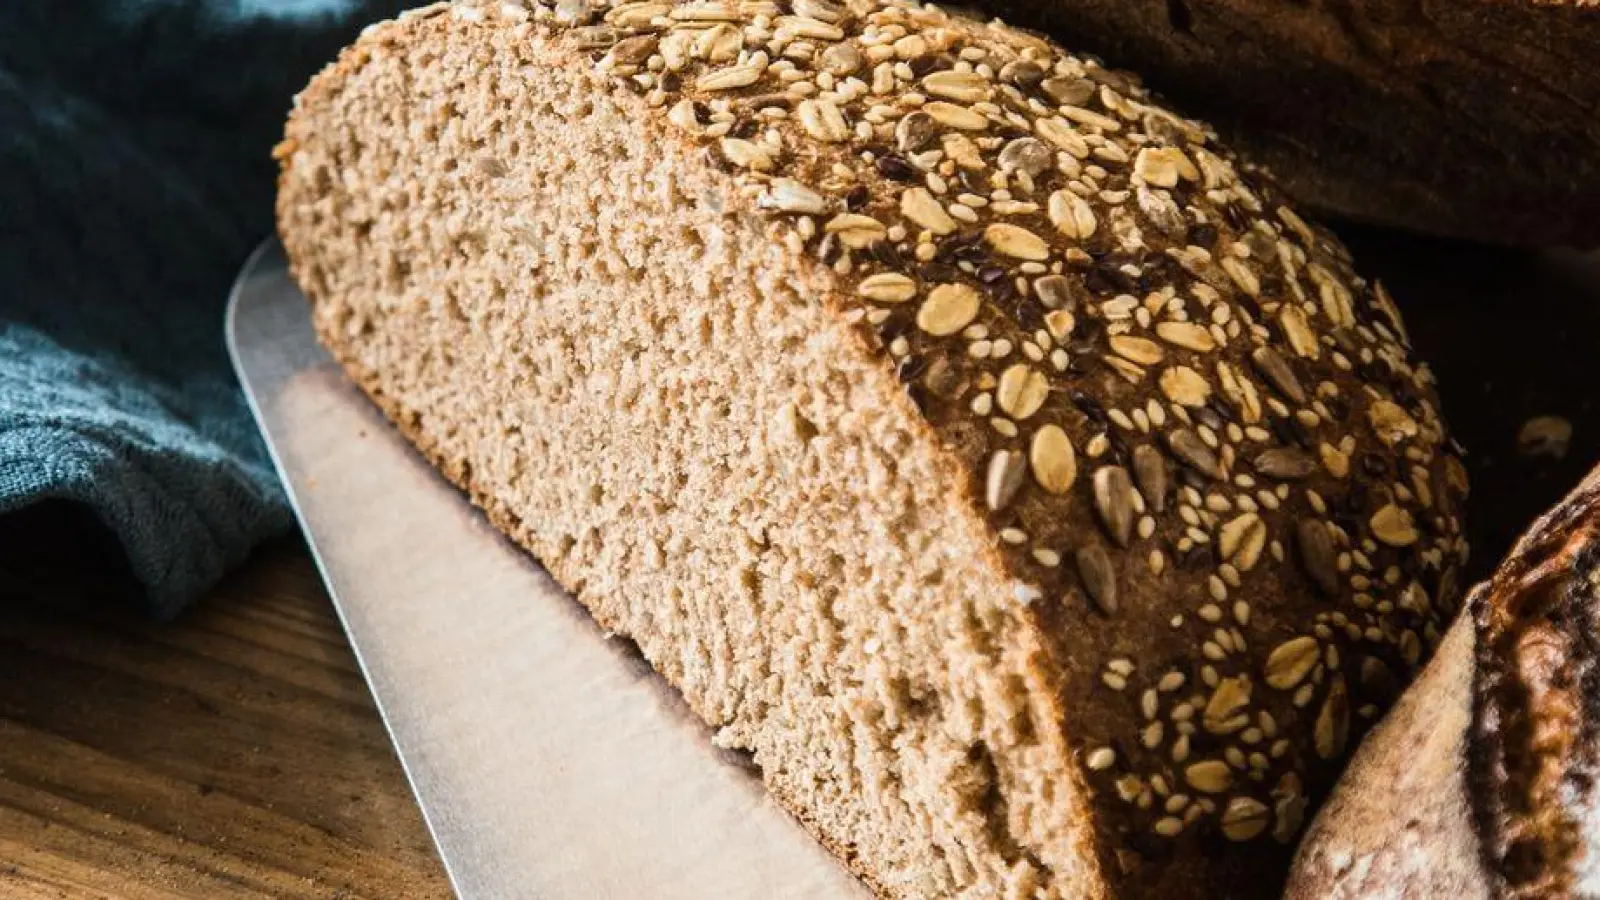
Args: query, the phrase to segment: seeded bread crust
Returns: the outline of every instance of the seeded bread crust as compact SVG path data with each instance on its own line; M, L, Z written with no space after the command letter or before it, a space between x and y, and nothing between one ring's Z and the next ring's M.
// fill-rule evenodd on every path
M1594 472L1560 504L1534 523L1487 583L1477 586L1437 657L1361 749L1301 845L1290 882L1287 900L1319 898L1456 897L1473 900L1600 896L1600 798L1596 798L1600 727L1600 641L1600 470Z
M722 714L664 657L667 639L609 611L598 577L537 529L545 510L515 506L492 474L502 452L456 440L428 360L455 352L385 330L422 283L479 316L510 301L454 267L487 253L471 230L403 256L368 233L423 230L412 207L450 195L454 178L507 178L517 159L453 159L443 174L395 173L390 135L353 132L347 118L411 117L431 141L506 125L455 113L450 94L364 95L366 77L403 79L453 53L481 60L476 76L515 97L511 80L574 79L631 118L619 142L718 186L712 207L811 303L876 371L851 376L893 392L881 406L928 455L948 503L984 538L949 550L1007 585L996 620L1028 623L1019 633L979 620L1019 651L1031 719L1019 741L1038 748L1035 784L977 742L968 755L982 817L1038 823L994 842L1016 896L1272 896L1304 813L1332 780L1350 747L1432 649L1455 608L1454 569L1466 551L1456 514L1467 485L1438 415L1430 375L1411 355L1399 315L1383 288L1356 277L1336 240L1292 213L1269 187L1241 170L1205 127L1161 109L1128 80L1027 33L901 3L779 3L436 6L371 32L303 94L281 148L280 230L324 341L402 430L614 631L631 635L730 745L761 750L762 721ZM887 868L823 810L765 769L775 793L883 896L996 896L997 885L954 865L923 882ZM830 411L781 407L780 429L806 439L834 429ZM538 381L516 357L493 361L492 377Z
M1210 118L1231 142L1280 177L1291 194L1319 211L1440 234L1504 244L1556 243L1592 246L1600 242L1600 67L1600 5L1588 0L1462 0L1455 2L1393 2L1389 0L1286 4L1272 0L1009 0L992 8L1061 35L1121 66L1133 67L1184 108Z

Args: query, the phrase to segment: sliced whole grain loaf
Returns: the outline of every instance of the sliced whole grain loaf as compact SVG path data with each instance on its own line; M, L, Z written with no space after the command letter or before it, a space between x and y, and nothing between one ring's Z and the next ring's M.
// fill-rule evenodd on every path
M1082 91L1102 71L1036 36L894 0L585 4L435 6L372 30L301 95L281 148L280 231L322 340L407 437L613 631L629 636L727 746L749 750L774 795L885 898L1273 897L1303 817L1398 685L1423 663L1454 611L1464 473L1448 445L1428 370L1415 360L1389 295L1353 274L1342 247L1239 168L1204 126L1155 106L1139 89Z
M1462 900L1522 900L1600 897L1600 566L1600 473L1598 468L1560 504L1534 523L1490 579L1474 590L1464 614L1452 628L1440 652L1358 753L1327 806L1305 836L1287 894L1289 900L1351 900L1394 897L1450 897Z
M1113 64L1136 68L1160 92L1215 123L1225 138L1271 169L1292 195L1321 211L1440 234L1503 243L1600 244L1600 6L1593 0L1000 0L985 7L1052 31L1079 48L1103 54Z

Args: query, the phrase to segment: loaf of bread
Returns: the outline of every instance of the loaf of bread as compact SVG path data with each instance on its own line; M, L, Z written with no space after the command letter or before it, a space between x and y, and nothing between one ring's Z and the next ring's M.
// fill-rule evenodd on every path
M1476 588L1437 656L1355 757L1349 771L1305 838L1287 895L1290 900L1347 900L1400 897L1506 900L1600 897L1600 588L1600 474L1597 468L1573 493L1531 527L1489 581Z
M1123 78L1031 34L899 0L750 0L598 6L565 1L437 6L372 30L301 95L281 148L280 232L324 343L402 432L612 631L630 637L727 746L749 751L773 794L881 896L896 898L1253 898L1277 895L1299 827L1357 740L1438 641L1453 613L1465 479L1438 414L1432 385L1385 290L1354 275L1342 247L1242 170L1204 126L1169 112Z
M1600 243L1600 8L1596 0L1367 0L1288 2L1281 0L998 0L985 6L1055 32L1149 78L1151 86L1217 125L1224 137L1274 172L1293 196L1323 211L1441 234L1500 243Z

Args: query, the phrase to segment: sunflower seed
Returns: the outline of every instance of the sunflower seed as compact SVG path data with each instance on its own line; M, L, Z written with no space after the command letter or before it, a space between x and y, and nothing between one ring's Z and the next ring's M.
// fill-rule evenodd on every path
M1107 532L1118 546L1126 547L1131 539L1134 522L1132 499L1133 486L1127 470L1120 466L1105 466L1095 471L1092 479L1093 495L1096 510Z
M984 233L985 240L991 248L1003 255L1015 258L1034 261L1043 261L1049 258L1049 247L1045 241L1032 232L1018 226L1002 223L988 225Z
M915 296L917 289L916 282L911 278L900 273L883 272L865 278L858 286L858 293L862 296L878 302L889 303L897 303L909 300Z
M1328 528L1319 519L1305 518L1296 525L1296 541L1299 559L1308 576L1324 595L1330 598L1337 598L1340 587L1340 578L1337 566L1337 552Z
M936 138L939 132L938 124L930 114L918 111L910 113L901 119L896 128L896 141L898 149L903 153L911 154L921 150Z
M1057 104L1078 106L1090 100L1095 92L1095 84L1087 79L1072 77L1051 77L1043 80L1039 85L1040 89Z
M1284 448L1274 448L1263 452L1256 457L1253 463L1255 470L1259 473L1275 479L1286 481L1297 481L1307 478L1316 471L1317 464L1310 456L1297 450Z
M1074 447L1064 430L1053 424L1047 424L1036 432L1030 444L1029 460L1035 480L1047 491L1054 494L1061 494L1070 489L1076 478L1076 461Z
M1272 651L1265 664L1264 676L1268 685L1278 690L1292 690L1311 672L1319 660L1320 656L1318 642L1311 637L1301 636L1284 642Z
M1317 717L1314 728L1314 741L1316 752L1322 759L1329 760L1335 759L1342 755L1348 738L1349 716L1349 706L1347 690L1343 676L1334 678Z
M1168 434L1166 440L1169 447L1175 456L1200 474L1213 479L1220 479L1224 477L1219 458L1204 442L1191 431L1184 429L1178 429Z
M1033 282L1033 291L1043 305L1051 309L1073 309L1076 305L1076 298L1072 289L1072 282L1062 275L1047 275Z
M1165 460L1162 454L1154 447L1148 444L1142 444L1135 448L1132 455L1133 471L1141 494L1149 510L1157 514L1165 510L1168 479Z
M901 194L900 211L906 218L937 236L947 235L957 230L957 223L945 210L927 189L920 187L914 187Z
M1102 612L1110 617L1118 611L1118 603L1116 573L1108 554L1097 545L1087 545L1076 551L1075 560L1079 576L1089 597Z
M1273 349L1268 347L1259 347L1251 353L1251 360L1258 372L1281 394L1292 403L1301 404L1306 402L1307 396L1295 373L1286 360Z
M988 465L985 484L985 497L986 503L991 511L999 511L1013 499L1023 483L1026 467L1020 453L1006 450L999 450L992 455Z
M1046 70L1039 64L1029 60L1014 60L1000 69L999 76L1002 81L1023 88L1031 88L1039 84L1047 74Z
M999 407L1014 419L1025 420L1038 411L1048 396L1049 384L1044 375L1025 364L1019 363L1007 368L1001 375L995 396Z
M638 65L644 63L657 49L659 39L653 35L642 35L624 39L616 43L607 54L614 64L629 65Z
M921 330L936 336L948 336L960 331L973 321L980 307L981 299L975 290L963 284L955 283L939 284L931 290L918 311L916 323Z
M1023 172L1032 177L1036 177L1053 167L1055 161L1053 152L1039 140L1029 137L1021 137L1008 142L1001 151L998 157L998 162L1002 170L1007 172L1018 171Z

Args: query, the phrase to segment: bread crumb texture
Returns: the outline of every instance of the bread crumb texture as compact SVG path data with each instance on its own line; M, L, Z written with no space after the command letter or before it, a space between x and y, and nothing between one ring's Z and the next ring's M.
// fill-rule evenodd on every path
M630 637L727 744L751 752L773 794L885 898L1275 897L1302 817L1332 782L1351 746L1428 656L1455 610L1465 478L1394 304L1381 286L1354 275L1344 249L1219 147L1208 127L1161 108L1133 79L1021 30L899 0L436 5L373 28L301 95L281 147L280 230L324 343L410 439L612 630Z

